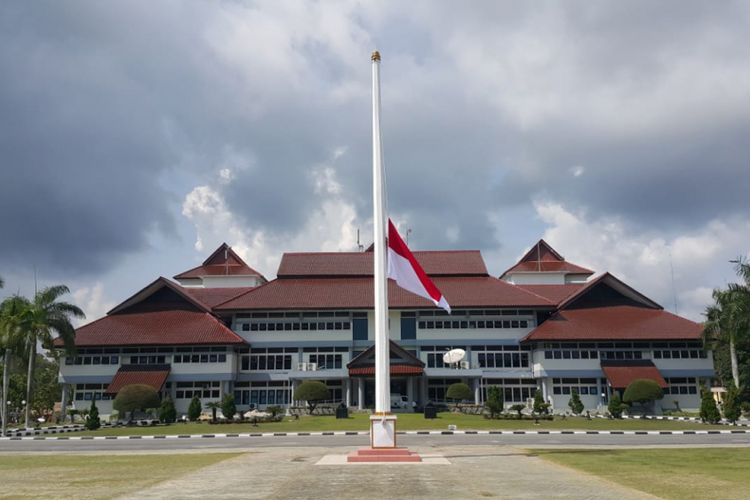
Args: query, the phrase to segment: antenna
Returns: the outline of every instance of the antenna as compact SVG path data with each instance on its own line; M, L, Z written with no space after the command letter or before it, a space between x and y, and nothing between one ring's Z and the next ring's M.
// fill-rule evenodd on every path
M412 232L412 230L411 228L407 228L406 235L406 244L408 247L409 243L409 236Z
M670 265L671 279L672 288L674 305L674 313L678 315L678 308L676 291L674 275L674 270L672 258L671 249L668 252Z
M360 239L360 230L361 229L357 228L357 247L359 252L363 252L364 250L364 246L361 244Z

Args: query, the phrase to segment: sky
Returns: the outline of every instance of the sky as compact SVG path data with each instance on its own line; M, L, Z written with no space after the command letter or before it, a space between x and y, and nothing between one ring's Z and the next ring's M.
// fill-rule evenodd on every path
M714 288L735 280L731 260L750 253L750 29L750 3L691 1L434 2L162 1L103 2L99 1L0 2L0 274L7 284L0 294L33 293L35 273L40 287L64 282L91 321L159 276L170 277L198 264L225 241L250 264L272 279L284 251L351 251L372 241L370 52L381 51L382 128L389 211L413 249L481 249L491 274L498 276L542 237L571 262L612 273L672 311L699 321Z

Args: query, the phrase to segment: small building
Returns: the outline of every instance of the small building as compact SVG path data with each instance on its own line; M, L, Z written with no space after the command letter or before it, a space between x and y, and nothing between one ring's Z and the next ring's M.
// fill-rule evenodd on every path
M416 251L415 256L451 304L452 315L435 308L430 302L389 283L389 332L391 340L391 392L419 405L444 401L448 385L462 380L473 388L475 403L483 404L488 386L500 386L506 404L529 404L538 389L557 412L567 411L571 392L576 390L589 411L604 411L612 391L620 391L636 378L656 379L666 394L656 409L698 409L700 386L710 385L714 375L711 353L703 348L700 324L672 314L608 272L593 278L593 271L568 262L542 239L521 260L497 278L490 275L479 251ZM191 398L196 395L204 402L219 400L224 393L233 393L239 410L291 405L294 388L304 380L322 380L330 389L331 401L365 409L373 405L374 388L373 347L374 341L372 252L284 253L275 279L267 281L224 243L199 267L174 276L178 283L160 277L99 319L76 330L77 354L61 361L60 381L71 390L75 407L87 407L95 397L103 415L112 412L111 401L121 387L130 383L146 383L173 399L179 413L185 413ZM445 365L442 354L455 347L466 350L466 358L456 365Z

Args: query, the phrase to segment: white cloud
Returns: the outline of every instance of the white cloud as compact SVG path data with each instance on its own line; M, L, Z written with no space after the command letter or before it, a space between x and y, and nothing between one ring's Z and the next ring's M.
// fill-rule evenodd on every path
M577 165L570 168L569 171L574 177L579 177L584 174L585 170L585 168L581 165Z
M92 285L79 288L72 291L73 301L79 307L83 310L86 315L86 319L82 320L76 319L74 321L75 326L86 324L102 317L117 304L105 297L102 282L97 282Z
M641 233L629 229L623 221L616 218L591 218L585 212L575 213L556 203L537 200L535 207L538 216L547 226L543 238L572 262L588 267L598 272L609 271L660 303L668 310L673 310L676 294L678 313L694 320L702 320L701 313L710 301L711 289L725 285L725 279L733 279L727 259L746 250L748 244L746 236L750 230L750 220L713 221L688 233L669 238L649 232ZM674 271L674 289L672 285L672 267Z

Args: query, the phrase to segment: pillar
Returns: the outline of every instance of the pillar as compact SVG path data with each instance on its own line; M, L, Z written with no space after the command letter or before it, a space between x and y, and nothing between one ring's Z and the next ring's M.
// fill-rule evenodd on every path
M424 374L420 380L420 401L421 405L426 405L428 401L428 383L427 378Z
M414 378L412 377L407 377L407 395L406 393L410 406L414 399Z
M365 378L357 378L358 396L358 410L364 410L365 404Z
M352 379L348 378L344 380L345 386L345 403L347 407L350 407L352 402L351 393L351 380Z
M481 393L480 389L479 378L474 378L473 381L475 405L480 405Z
M65 423L67 412L68 396L70 384L62 384L62 389L61 410L61 423Z

